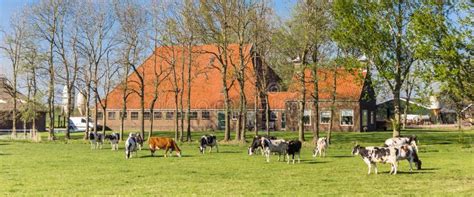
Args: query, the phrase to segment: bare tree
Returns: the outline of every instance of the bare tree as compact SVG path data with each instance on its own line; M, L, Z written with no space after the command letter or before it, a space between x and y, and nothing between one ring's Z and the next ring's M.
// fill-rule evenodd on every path
M126 89L136 94L140 97L140 106L141 110L140 129L141 136L144 136L144 116L143 116L145 109L144 103L145 91L145 74L144 69L139 69L139 65L143 59L143 54L145 51L145 38L147 18L144 7L134 2L129 1L125 2L115 2L115 11L120 27L119 33L121 42L120 44L122 48L122 54L123 59L122 63L125 69L129 68L137 78L139 80L133 80L124 83L131 83L126 85ZM126 103L127 91L124 91L124 106ZM122 113L126 113L125 109Z
M6 55L10 61L13 75L12 84L12 89L9 93L12 97L12 103L13 107L12 114L12 129L11 138L17 138L17 132L16 127L18 119L18 109L17 105L19 100L18 99L18 91L17 89L18 77L21 66L21 62L25 46L24 40L26 39L27 33L26 19L22 16L18 16L11 19L10 27L12 31L8 32L4 32L4 37L3 43L0 48Z
M48 88L48 98L49 130L49 140L54 140L55 138L54 132L55 114L55 45L57 38L57 34L59 23L66 14L66 1L47 1L45 0L33 6L31 18L32 18L34 28L40 38L40 42L44 42L44 45L48 47L47 55L48 59L48 68L47 68L49 77Z

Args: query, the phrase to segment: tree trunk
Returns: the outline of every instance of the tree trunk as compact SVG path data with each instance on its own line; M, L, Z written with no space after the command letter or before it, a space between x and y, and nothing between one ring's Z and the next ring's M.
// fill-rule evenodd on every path
M265 100L265 112L266 122L265 120L266 128L266 132L267 136L270 136L270 130L269 132L270 122L270 109L268 97L268 95L265 91L265 96L264 94Z
M337 93L336 91L337 89L337 65L336 63L333 74L332 94L331 103L330 116L330 120L329 129L327 133L327 138L328 144L331 144L332 132L334 124L335 105Z
M257 82L256 83L255 92L254 101L255 99L254 108L254 121L254 128L255 136L258 136L258 122L259 104L258 105L259 98L259 94ZM256 79L258 78L256 74Z
M392 123L393 129L393 137L399 137L400 135L400 114L401 116L400 109L400 93L399 91L400 89L393 91L394 99L394 116L395 116Z
M124 94L122 98L122 114L119 114L120 122L120 140L123 141L124 139L123 137L124 133L124 129L125 113L127 113L126 103L127 101L126 91L124 91ZM108 115L107 114L106 110L105 112L104 110L104 116Z
M187 120L187 131L186 140L187 142L191 142L192 138L191 137L191 122L189 114L191 113L191 81L192 63L192 47L190 43L188 46L188 70L187 89L187 115L188 113ZM191 38L192 40L192 35Z
M305 141L304 134L304 129L305 131L304 124L304 116L305 108L306 96L305 77L304 70L303 68L302 73L301 85L302 91L302 97L300 103L300 109L299 116L300 114L299 121L299 140L301 141Z
M403 114L404 116L403 125L403 129L406 129L407 121L407 115L409 112L410 100L410 96L407 95L407 100L406 98L405 106Z
M316 65L314 65L313 68L313 83L314 87L313 98L314 99L313 104L314 109L313 114L314 119L313 132L313 143L317 144L316 143L319 137L319 96L318 77L318 70Z
M142 79L141 77L140 94L141 92L140 98L141 116L140 124L140 129L141 137L144 138L145 136L145 122L144 118L145 106L144 99L145 95L144 86L144 75Z
M175 111L174 116L175 126L174 124L175 128L175 141L178 141L179 139L179 127L178 110L178 101L179 103L178 96L178 92L179 91L175 90ZM182 114L181 115L182 117Z
M13 103L12 120L12 131L11 136L14 140L17 136L17 132L16 128L17 120L17 73L16 75L17 70L14 65L13 76L13 93L12 91Z

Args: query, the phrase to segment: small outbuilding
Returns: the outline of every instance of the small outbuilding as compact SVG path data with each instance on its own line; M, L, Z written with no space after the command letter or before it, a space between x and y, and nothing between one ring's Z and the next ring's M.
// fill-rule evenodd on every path
M13 104L14 100L13 98L14 92L12 87L8 79L4 76L0 76L0 131L10 131L13 127ZM16 129L19 130L28 129L32 129L32 121L25 122L26 124L22 121L21 116L21 112L20 110L25 108L27 97L22 94L17 92L17 116ZM37 112L36 110L37 115L35 125L36 130L40 131L44 131L46 126L46 113L43 108L44 107L39 106Z

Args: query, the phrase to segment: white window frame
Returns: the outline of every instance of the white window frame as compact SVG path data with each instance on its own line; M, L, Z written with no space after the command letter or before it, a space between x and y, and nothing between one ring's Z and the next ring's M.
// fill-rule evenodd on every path
M340 112L341 110L340 117L340 126L353 126L354 124L354 110L352 109L341 109ZM352 115L352 124L348 125L350 124L342 124L343 122L343 113L344 115L343 111L351 111Z
M109 111L107 114L107 119L110 120L115 120L115 118L116 112L112 111Z
M375 111L370 111L370 121L371 125L374 125L375 123Z
M201 111L201 119L204 120L210 120L211 119L211 115L210 111ZM204 117L204 113L207 113L208 114L207 117Z
M320 120L320 124L330 124L331 120L331 111L320 111L320 117L319 115ZM324 113L329 113L329 121L328 122L324 122L322 121L323 115L322 114Z

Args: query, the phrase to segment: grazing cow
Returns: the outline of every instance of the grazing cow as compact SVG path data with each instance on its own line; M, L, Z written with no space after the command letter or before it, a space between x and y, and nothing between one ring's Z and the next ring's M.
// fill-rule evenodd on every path
M284 140L271 140L264 137L261 138L261 142L263 149L264 153L266 157L267 162L270 162L270 154L273 153L278 153L279 157L278 156L278 161L280 161L280 156L283 155L284 157L288 148L288 143ZM285 157L282 158L285 160Z
M357 145L353 148L352 153L354 155L360 155L364 161L368 166L368 174L372 173L371 172L372 165L374 165L375 169L375 174L378 174L377 166L376 163L390 163L391 165L391 169L390 174L396 174L397 170L397 166L396 155L398 155L398 149L397 149L393 147L363 147L359 145Z
M154 152L158 149L163 149L165 150L164 157L168 157L167 156L169 150L171 151L169 153L171 157L172 151L176 151L176 155L179 157L181 157L181 151L179 147L178 147L176 143L172 138L162 137L152 137L148 140L150 151L151 151L151 155L154 156Z
M261 140L263 136L258 135L254 137L251 145L248 149L248 153L249 155L253 155L255 152L260 151L263 156L264 154L263 149L261 141ZM264 137L271 140L276 140L277 138L273 136L266 136Z
M319 153L320 158L321 156L325 157L327 149L328 149L328 144L327 139L326 137L322 137L317 140L317 143L315 149L313 151L313 157L317 157L318 153Z
M406 144L396 148L399 149L398 153L396 156L397 161L403 160L405 159L409 162L410 168L410 172L412 172L412 163L415 163L415 165L417 168L418 171L419 169L420 171L422 162L421 161L418 157L418 155L414 146Z
M287 162L289 165L290 160L289 156L292 155L293 164L295 164L295 154L299 155L298 156L298 163L300 163L300 153L302 145L301 141L297 140L292 140L288 142L288 146L286 152L287 158Z
M125 143L125 149L126 159L132 158L130 157L132 156L131 153L134 152L137 157L137 151L138 145L137 141L136 136L134 133L130 133L128 138L127 139Z
M137 133L136 136L137 143L138 145L138 149L141 150L142 150L143 145L144 141L144 140L140 133Z
M118 150L118 145L120 138L120 134L118 133L113 133L109 135L104 136L106 137L104 138L109 140L111 144L112 150Z
M215 146L217 150L217 152L219 152L218 147L216 136L212 135L203 135L201 138L200 143L200 147L199 147L201 154L204 154L207 146L210 146L209 154L210 153L212 152L212 148Z
M103 141L104 141L104 137L102 133L94 132L90 132L89 135L89 140L91 144L91 149L102 149Z
M389 147L399 147L403 145L412 145L416 152L418 152L417 143L417 137L414 135L407 137L398 137L390 138L385 141L384 146Z

